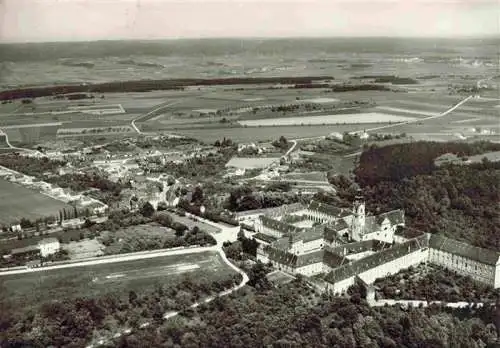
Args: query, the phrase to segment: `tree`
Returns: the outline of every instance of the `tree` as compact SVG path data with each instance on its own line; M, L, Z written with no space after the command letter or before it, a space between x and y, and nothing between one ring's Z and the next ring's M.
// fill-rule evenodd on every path
M151 203L147 202L141 207L140 212L144 217L150 217L154 214L155 210Z
M21 228L24 229L33 227L33 223L29 220L25 218L21 218L20 223Z
M157 211L162 211L167 210L168 207L166 202L164 201L162 201L158 203L157 207Z
M191 202L195 203L199 203L199 204L203 202L203 191L200 186L196 186L192 194Z
M129 293L128 299L129 297L129 303L131 304L135 304L135 301L136 303L138 297L136 293L134 292L136 291L130 290Z
M175 231L175 235L179 237L181 237L183 236L185 231L188 230L188 227L185 225L181 223L175 222L173 228Z

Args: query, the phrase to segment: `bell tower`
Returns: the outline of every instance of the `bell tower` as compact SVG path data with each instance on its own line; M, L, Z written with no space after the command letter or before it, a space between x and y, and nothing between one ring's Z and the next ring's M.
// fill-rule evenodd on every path
M350 236L352 240L359 241L361 240L364 232L365 224L365 204L363 196L361 190L359 190L356 195L353 206L353 217L351 227L351 232Z

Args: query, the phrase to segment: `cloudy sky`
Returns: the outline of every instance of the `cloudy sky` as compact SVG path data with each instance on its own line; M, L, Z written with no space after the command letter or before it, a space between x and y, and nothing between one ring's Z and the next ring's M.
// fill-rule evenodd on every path
M269 37L312 36L425 36L429 37L470 36L500 34L500 8L498 0L258 0L38 0L0 0L0 42L59 41L117 39L150 39L196 37Z

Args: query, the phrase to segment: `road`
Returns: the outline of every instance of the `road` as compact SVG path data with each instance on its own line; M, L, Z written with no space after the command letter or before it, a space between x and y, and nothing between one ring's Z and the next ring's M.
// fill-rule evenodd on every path
M214 246L210 247L200 247L176 249L175 250L169 249L165 249L125 254L91 258L72 263L58 264L44 267L29 269L18 269L14 270L6 269L0 269L0 276L36 272L40 272L57 269L89 266L102 264L123 262L143 259L147 259L167 256L187 254L207 252L211 251L215 252L219 251L218 246Z
M145 114L142 115L132 120L131 123L132 128L139 134L143 134L141 130L136 126L136 122L140 121L141 119L146 118L150 116L164 108L177 104L181 102L179 99L178 101L170 102L166 102L159 105L154 109Z
M1 127L0 129L0 135L5 135L5 139L7 146L11 149L22 151L25 151L32 152L33 150L25 148L16 147L11 144L9 140L8 135Z

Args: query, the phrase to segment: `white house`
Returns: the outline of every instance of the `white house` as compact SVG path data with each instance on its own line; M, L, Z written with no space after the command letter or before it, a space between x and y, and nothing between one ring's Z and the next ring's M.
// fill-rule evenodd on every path
M50 255L54 254L60 250L60 245L59 241L55 238L47 238L40 241L39 240L38 246L42 257L46 257Z

